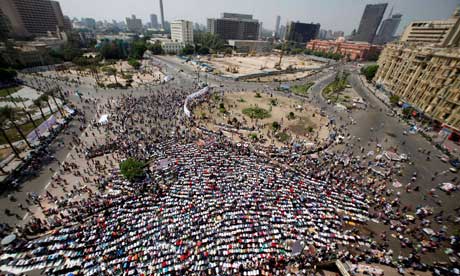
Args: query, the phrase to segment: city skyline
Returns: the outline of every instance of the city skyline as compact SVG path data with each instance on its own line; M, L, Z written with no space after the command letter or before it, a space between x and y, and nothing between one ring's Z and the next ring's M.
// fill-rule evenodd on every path
M214 17L218 14L225 12L252 14L262 22L267 29L275 30L276 15L281 15L281 25L285 25L288 20L309 23L320 23L323 29L341 30L348 34L359 26L359 21L367 4L388 3L389 7L384 16L384 20L388 16L390 7L394 7L394 13L403 13L403 19L397 31L399 35L412 20L430 20L441 19L449 17L456 6L460 5L460 0L443 0L439 1L425 0L410 0L402 1L398 0L384 1L352 0L331 0L326 2L293 0L282 1L274 0L254 0L249 2L240 0L236 0L231 2L206 0L191 0L187 1L179 0L164 1L165 21L172 21L178 19L183 19L202 24L206 24L206 19ZM111 1L109 8L106 1L74 0L60 0L61 5L64 13L72 18L91 17L97 20L115 20L120 21L130 14L134 14L145 22L148 22L150 13L160 14L159 0L135 0L127 2L121 1ZM259 9L262 4L264 9ZM345 13L347 18L342 17Z

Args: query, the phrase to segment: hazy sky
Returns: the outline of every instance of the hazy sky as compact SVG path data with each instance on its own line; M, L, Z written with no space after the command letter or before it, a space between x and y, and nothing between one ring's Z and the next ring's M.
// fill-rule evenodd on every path
M365 5L385 2L390 3L385 16L390 12L390 6L394 6L394 11L404 15L398 33L402 31L404 26L415 20L444 19L450 16L456 7L460 5L460 0L392 0L384 1L356 0L163 0L166 20L185 19L205 25L206 18L219 17L222 12L229 12L253 14L255 18L263 22L263 27L267 29L274 29L276 16L280 14L282 25L288 20L320 23L322 29L343 30L347 34L358 27ZM120 21L133 13L145 23L152 12L160 17L159 0L59 0L64 13L72 18L92 17L98 20L109 20L113 19Z

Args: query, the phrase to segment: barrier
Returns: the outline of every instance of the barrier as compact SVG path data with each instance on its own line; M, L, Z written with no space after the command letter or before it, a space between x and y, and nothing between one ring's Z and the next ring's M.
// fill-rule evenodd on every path
M188 108L188 105L189 101L202 96L203 95L207 94L209 91L209 87L204 87L204 88L198 91L187 96L184 103L184 112L187 117L191 118L191 112Z

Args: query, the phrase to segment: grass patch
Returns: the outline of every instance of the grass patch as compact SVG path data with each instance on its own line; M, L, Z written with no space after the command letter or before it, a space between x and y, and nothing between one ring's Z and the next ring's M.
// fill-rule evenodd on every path
M314 84L314 82L308 82L308 83L301 85L295 85L291 87L291 91L296 95L302 96L306 96L308 94L309 90Z
M22 97L18 97L20 96L16 97L0 97L0 102L12 102L14 103L27 101L27 99Z
M348 73L344 73L340 75L338 73L334 81L329 84L324 88L322 92L324 97L328 100L332 101L333 102L339 102L339 101L341 94L340 92L344 90L349 84L347 78L349 74Z
M269 111L265 109L258 107L249 107L251 108L246 108L242 110L243 114L253 119L263 119L271 117L271 115Z
M11 127L5 131L9 138L11 142L15 142L21 140L22 138L15 128ZM27 121L28 122L20 126L20 128L24 134L25 135L27 136L34 129L34 125L31 122ZM0 134L0 144L6 144L7 142L4 136ZM43 121L44 120L40 117L39 119L34 120L36 125L39 126ZM44 117L48 118L50 116L48 115Z
M279 141L283 143L287 142L290 138L290 136L285 132L280 132L275 135L275 136L278 140Z
M7 93L12 94L18 91L23 87L20 86L16 86L12 87L0 89L0 97L7 97L8 95L9 94Z

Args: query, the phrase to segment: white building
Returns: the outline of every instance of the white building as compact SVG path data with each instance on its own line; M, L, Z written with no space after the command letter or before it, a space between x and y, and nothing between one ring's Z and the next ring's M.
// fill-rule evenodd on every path
M183 20L176 20L171 23L171 39L176 42L181 42L187 44L192 44L193 42L193 23L189 21Z
M169 39L161 38L153 38L148 42L151 44L160 43L163 50L166 54L179 54L181 51L186 45L186 43L182 42L177 42Z

